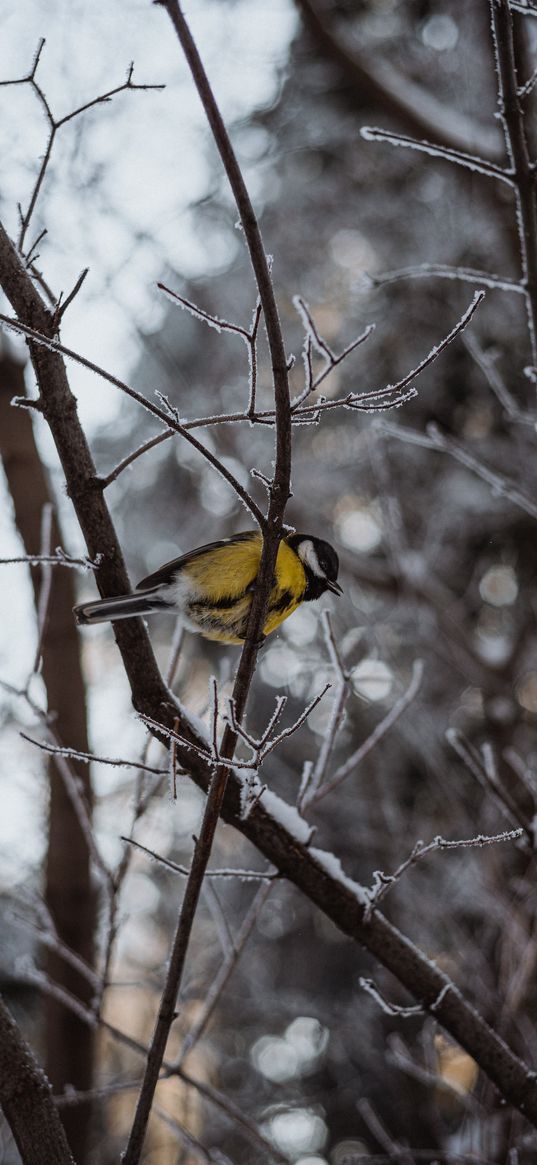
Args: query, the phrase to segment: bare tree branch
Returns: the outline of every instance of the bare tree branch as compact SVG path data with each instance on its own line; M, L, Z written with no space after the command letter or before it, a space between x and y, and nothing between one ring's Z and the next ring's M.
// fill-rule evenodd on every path
M23 1039L20 1032L2 998L0 996L0 1103L11 1128L24 1165L74 1165L63 1127L53 1101L50 1086L43 1072L38 1066L30 1049Z

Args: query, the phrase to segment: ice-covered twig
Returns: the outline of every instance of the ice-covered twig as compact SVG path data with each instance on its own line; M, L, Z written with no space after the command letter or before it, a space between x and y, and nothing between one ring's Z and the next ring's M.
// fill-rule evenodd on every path
M249 329L222 319L211 313L207 312L189 300L168 288L165 284L160 282L156 285L173 301L192 314L194 318L204 322L219 333L223 331L238 335L246 345L248 353L249 375L249 381L248 404L246 412L247 417L251 420L255 419L257 380L257 340L262 307L259 297L253 311L251 328Z
M221 475L232 487L253 515L262 529L266 528L266 519L257 505L227 467L205 446L199 442L179 418L177 411L161 392L156 394L165 405L164 409L158 407L130 386L86 358L79 355L58 342L15 319L0 314L0 321L9 329L22 334L35 343L43 346L51 351L64 355L92 371L122 391L155 416L165 425L166 430L171 429L185 438Z
M517 841L524 833L522 827L492 835L479 834L469 839L446 839L439 835L426 845L423 841L418 840L409 855L397 868L394 873L388 875L380 870L374 871L372 888L367 891L368 903L366 910L366 917L370 917L372 911L377 908L382 900L389 891L400 879L407 870L432 853L440 851L471 848L480 848L509 841Z
M315 391L331 372L340 364L359 346L366 341L375 329L375 324L368 325L362 333L357 337L338 354L334 353L320 333L308 306L300 296L294 296L293 303L302 321L305 332L305 341L303 349L303 360L305 371L305 382L303 390L294 399L291 404L293 414L311 393ZM324 361L324 368L314 377L312 364L312 347Z
M263 746L267 743L283 712L287 703L287 696L277 696L275 703L275 709L261 737L256 738L248 732L243 724L239 724L236 716L234 700L230 697L228 700L228 709L227 718L232 728L240 737L252 750L254 754L259 753Z
M453 266L431 263L424 263L417 265L386 272L379 275L366 274L365 278L372 287L378 287L388 285L408 279L437 277L449 280L465 282L489 289L495 289L525 294L525 288L520 282L499 276L495 274L461 266Z
M222 869L208 870L206 874L207 878L235 878L245 881L254 881L271 882L277 879L279 874L231 867ZM146 854L153 860L181 876L189 876L190 869L160 855L153 850L132 838L121 835L121 840Z
M264 515L252 498L248 491L244 488L222 460L215 455L192 434L183 424L177 410L163 393L157 390L156 395L163 405L166 411L167 419L172 418L177 432L202 455L233 489L243 502L246 507L252 514L262 530L266 530L266 520Z
M248 771L260 769L267 756L283 741L295 733L303 724L331 687L330 683L326 683L322 690L312 699L292 724L270 739L270 735L285 706L286 700L282 697L277 700L276 708L265 731L259 740L253 737L237 720L234 699L229 700L227 718L229 727L252 750L253 756L247 760L234 759L233 764L236 770L244 769ZM229 760L218 741L217 724L219 715L216 682L213 676L211 683L211 743L204 748L165 726L158 723L144 714L139 714L142 722L159 731L169 739L193 751L209 765L218 768L229 767Z
M515 12L530 16L537 17L537 7L532 5L529 0L510 0L510 7L513 12Z
M413 665L411 681L407 689L369 736L349 758L338 768L330 780L319 788L311 800L315 803L321 800L341 784L358 766L393 726L415 698L420 688L424 670L424 666L422 660L416 660Z
M27 564L31 566L44 564L57 565L88 571L93 571L97 570L100 562L100 555L93 562L89 557L85 556L79 558L68 555L62 548L57 547L54 554L46 555L26 555L18 557L6 559L0 559L0 565Z
M209 682L209 714L211 726L212 756L215 760L220 760L219 752L218 729L219 710L218 687L217 681L215 676L211 676Z
M91 371L132 398L165 425L165 431L142 445L125 459L100 482L103 489L139 457L157 444L175 434L188 437L192 429L226 423L240 423L251 419L246 412L216 415L189 421L172 421L170 412L165 412L132 387L92 361L57 341L53 340L18 320L0 313L0 322L6 329L14 331L70 359ZM291 416L292 423L308 423L317 421L322 412L341 407L351 408L357 411L381 411L396 407L415 394L416 389L406 387L423 372L467 326L486 293L480 291L475 294L471 303L447 336L429 351L425 358L399 381L394 384L360 393L349 393L340 398L328 400L323 399L297 407L295 402ZM275 410L267 409L256 413L255 422L275 424ZM204 446L190 438L191 442L205 458L208 452Z
M314 410L320 412L342 406L360 411L379 411L395 407L407 399L404 390L408 389L414 396L416 390L407 388L425 369L431 365L448 346L467 326L485 296L485 292L480 290L475 293L471 302L450 332L435 346L431 349L424 359L396 383L379 389L369 390L364 393L350 393L344 397L332 400L316 402L312 405L306 405L293 412L294 418L303 416Z
M265 760L266 756L276 748L282 741L295 733L304 723L323 698L327 691L331 688L331 684L327 682L322 689L310 702L293 723L293 724L279 732L277 736L263 746L260 751L260 764Z
M361 988L374 999L384 1013L391 1016L397 1016L405 1018L423 1014L424 1010L421 1004L406 1006L397 1005L388 1001L376 985L373 980L360 976L358 982Z
M28 742L51 755L59 755L86 764L97 763L109 765L113 767L132 768L158 776L166 775L167 769L150 766L136 760L128 760L124 758L111 758L101 756L92 752L85 752L44 741L39 741L21 730L20 736Z
M386 142L428 154L433 157L445 160L473 171L502 181L513 187L513 170L502 167L487 159L448 147L413 138L377 127L363 126L360 131L362 138L370 142Z
M144 442L136 449L124 458L103 478L101 478L101 485L104 490L111 484L128 468L140 457L155 447L172 437L176 434L176 429L170 427Z
M425 448L446 453L488 484L494 496L504 498L508 500L533 518L537 518L537 504L508 479L495 471L491 470L476 458L454 439L442 433L435 424L428 424L426 434L379 419L378 425L379 430L392 437Z

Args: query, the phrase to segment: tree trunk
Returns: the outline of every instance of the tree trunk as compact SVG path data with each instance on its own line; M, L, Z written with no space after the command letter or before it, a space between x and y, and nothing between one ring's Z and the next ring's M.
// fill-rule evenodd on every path
M96 908L87 844L53 759L49 763L50 792L49 837L46 862L46 901L61 939L87 962L92 964ZM0 356L0 451L14 507L15 520L27 554L40 553L42 508L52 500L45 470L36 447L30 415L25 409L10 407L14 395L25 396L23 367L9 356ZM71 611L75 600L72 570L55 566L43 643L42 673L47 692L48 710L56 714L55 730L65 745L84 751L88 750L84 688L77 635ZM49 998L46 1007L46 1070L55 1091L62 1091L67 1084L82 1090L91 1088L93 1075L93 1037L89 1027L58 1002ZM88 1004L91 998L91 986L53 951L46 952L46 969L50 977ZM89 1105L64 1111L63 1120L73 1153L79 1165L83 1165L87 1155ZM87 765L74 766L82 782L85 799L91 808L91 789ZM33 566L31 573L37 607L41 583L40 569ZM53 511L52 548L62 543L57 518Z

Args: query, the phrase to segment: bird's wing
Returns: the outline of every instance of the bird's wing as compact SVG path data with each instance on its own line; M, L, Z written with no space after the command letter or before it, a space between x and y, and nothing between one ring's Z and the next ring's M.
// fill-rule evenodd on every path
M261 537L257 531L248 531L229 538L209 543L165 564L155 572L141 580L136 586L136 590L144 590L161 585L169 585L177 573L187 567L191 578L197 582L209 597L218 597L222 595L233 597L244 591L245 587L255 579L258 571L261 552ZM218 569L215 570L214 552L218 552ZM208 574L211 579L211 588L208 587Z

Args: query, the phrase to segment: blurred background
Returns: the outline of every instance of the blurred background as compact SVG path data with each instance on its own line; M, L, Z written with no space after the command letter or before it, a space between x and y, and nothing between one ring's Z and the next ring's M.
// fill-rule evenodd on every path
M308 811L318 847L334 851L348 876L370 887L378 870L393 874L417 841L493 834L533 820L537 721L534 371L522 295L492 286L471 325L416 381L416 399L385 415L327 409L319 424L296 427L290 524L330 540L340 553L343 599L324 602L348 677L342 726L326 771L329 780L407 693L418 660L423 662L422 686L391 728L337 788ZM376 330L322 385L327 400L396 383L449 333L484 280L392 274L427 263L520 279L514 198L508 186L425 154L364 140L360 128L370 124L503 161L487 3L470 0L462 8L439 0L202 1L187 12L261 219L297 393L303 387L303 328L292 297L303 296L322 335L337 353L373 322ZM69 600L95 595L91 577L55 567L41 664L34 666L38 638L34 599L43 593L45 572L7 564L0 571L3 611L0 645L2 728L2 990L61 1093L68 1084L76 1090L63 1110L78 1163L112 1165L125 1145L143 1060L104 1028L94 1039L51 993L51 982L64 982L66 957L41 945L54 926L98 973L64 985L133 1039L148 1042L184 878L121 840L131 836L155 854L187 868L202 808L201 794L182 775L173 801L168 777L96 762L80 766L96 852L116 878L113 910L106 876L84 838L48 811L63 776L19 731L43 740L43 712L54 712L62 744L167 770L167 758L135 718L110 627L74 633ZM426 1017L389 1015L359 985L369 976L396 1006L410 1003L395 981L284 882L219 877L207 881L168 1059L177 1070L161 1087L144 1160L153 1165L186 1165L199 1160L337 1165L363 1160L532 1162L536 1146L522 1117L506 1109L470 1059ZM157 291L157 279L216 316L249 327L257 296L232 200L165 13L144 3L40 4L25 0L3 18L0 80L27 77L40 37L47 37L36 76L56 119L121 84L133 59L135 82L166 89L122 93L59 128L27 242L46 229L35 264L55 291L70 289L85 266L91 271L63 321L62 341L153 398L159 389L186 419L245 410L248 392L247 350L238 337L208 329ZM536 921L531 850L511 844L434 853L404 874L382 904L389 917L453 978L482 1013L531 1064L535 1059ZM249 527L243 506L193 449L174 437L137 459L106 490L133 580L192 547ZM289 724L329 679L335 685L303 725L266 763L263 780L283 799L295 804L305 763L317 759L339 693L316 604L297 612L263 648L248 717L249 731L261 733L283 692ZM44 505L54 502L62 547L77 556L84 552L49 435L38 421L2 438L1 558L38 552ZM48 131L38 96L29 83L0 88L6 169L0 199L4 223L13 235L33 190ZM84 369L68 368L100 474L104 476L158 430L146 412ZM173 688L188 708L206 720L210 676L229 694L238 652L185 634L173 672ZM271 472L272 429L238 422L198 431L261 504L265 493L250 469ZM271 873L238 833L222 826L211 865ZM4 340L1 395L6 417L22 373L24 345ZM515 29L522 84L532 75L537 22L519 15ZM154 615L149 630L164 671L170 666L173 621ZM259 404L270 408L270 372L262 335L259 356ZM0 1161L18 1162L7 1127L1 1132ZM207 1003L224 963L231 971L209 1014ZM75 673L84 690L77 724L71 722ZM29 458L16 484L14 445ZM528 134L535 132L530 94L526 100Z

